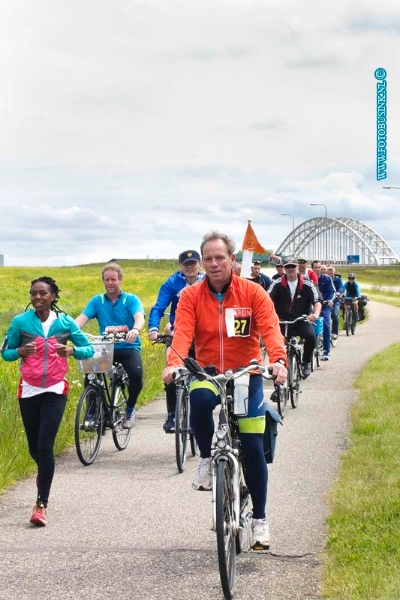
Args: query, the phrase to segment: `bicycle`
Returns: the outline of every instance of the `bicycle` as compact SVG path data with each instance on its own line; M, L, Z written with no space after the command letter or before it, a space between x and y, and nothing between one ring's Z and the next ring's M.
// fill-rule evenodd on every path
M217 374L214 367L207 367L203 369L191 357L184 359L184 367L180 367L181 372L187 371L200 380L209 380L216 388L221 399L218 427L215 434L215 440L211 450L212 498L212 530L216 532L218 561L221 584L225 599L231 600L234 594L236 577L236 556L240 554L244 548L247 538L247 546L251 548L251 520L252 514L248 507L250 499L250 493L245 483L243 459L239 435L238 416L244 416L245 412L241 412L235 404L232 385L235 380L251 372L260 372L265 379L271 379L272 367L268 369L254 360L246 367L236 371L229 370L223 374Z
M87 383L79 399L75 417L75 444L78 457L82 464L87 466L93 463L97 456L100 448L102 438L106 433L106 429L111 429L114 443L117 449L121 451L127 447L131 438L132 430L123 428L122 423L124 419L128 397L128 376L120 363L113 363L114 342L124 337L107 334L103 336L94 336L86 334L92 342L96 352L91 359L78 361L78 369L87 376Z
M331 345L332 347L336 347L338 339L338 335L336 334L332 334L333 320L334 313L335 309L335 303L332 309L330 324L330 337ZM339 314L337 314L337 319L339 324Z
M346 333L346 336L349 336L351 330L351 334L354 335L355 333L357 319L357 315L354 309L354 298L346 297L344 299L344 325Z
M318 319L313 323L315 331L316 337L316 345L311 358L311 371L313 372L316 367L320 367L321 359L323 355L324 350L323 345L323 318L318 316Z
M198 456L198 447L195 439L190 427L190 415L189 388L192 375L186 370L177 369L175 380L176 388L175 425L175 450L176 462L179 473L181 473L185 470L187 458L187 445L189 440L192 456ZM168 347L172 345L173 336L166 334L162 335L160 334L152 344L164 344Z
M279 325L284 325L284 331L285 343L287 355L288 367L287 388L289 392L292 409L297 408L300 394L300 384L303 377L301 371L301 362L303 350L303 341L294 335L289 338L288 335L288 327L298 322L307 320L307 315L303 315L292 321L279 321ZM279 409L279 403L278 406L278 413Z

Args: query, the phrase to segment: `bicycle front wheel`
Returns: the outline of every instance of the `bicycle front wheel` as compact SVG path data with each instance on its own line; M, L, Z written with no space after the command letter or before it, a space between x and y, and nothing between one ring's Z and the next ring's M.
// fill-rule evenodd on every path
M277 404L278 412L283 419L285 415L287 404L289 391L286 382L285 383L285 384L277 387Z
M132 433L132 429L126 429L121 426L124 419L126 410L128 395L127 388L119 383L117 381L114 385L112 395L112 434L114 443L117 449L121 451L127 447L131 438Z
M233 504L233 500L232 477L230 465L226 460L220 460L217 465L216 484L216 527L218 560L221 584L225 598L231 600L234 594L236 574L236 551L235 518Z
M323 348L322 336L318 334L316 342L315 357L316 367L320 368L321 359L321 355Z
M102 399L101 394L94 386L90 385L83 390L78 403L75 419L75 444L78 457L82 464L87 466L93 463L97 456L100 447L104 423L104 416Z
M297 408L298 404L300 392L300 380L301 376L300 373L299 362L296 356L292 355L289 360L290 378L290 399L292 408Z
M179 388L177 391L177 395L175 411L175 443L176 461L178 470L181 474L185 470L187 454L187 446L189 431L188 396L188 392L186 388Z

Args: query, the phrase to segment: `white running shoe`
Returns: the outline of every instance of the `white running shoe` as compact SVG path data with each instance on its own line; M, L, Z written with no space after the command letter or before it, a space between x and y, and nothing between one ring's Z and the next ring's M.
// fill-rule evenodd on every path
M212 488L211 465L211 458L201 458L200 456L196 474L192 482L192 487L197 490L206 491L210 491Z
M122 423L122 428L125 429L130 429L134 427L136 423L136 412L134 409L128 419L125 415L125 418Z
M268 550L270 542L269 529L267 519L256 519L252 518L252 550Z

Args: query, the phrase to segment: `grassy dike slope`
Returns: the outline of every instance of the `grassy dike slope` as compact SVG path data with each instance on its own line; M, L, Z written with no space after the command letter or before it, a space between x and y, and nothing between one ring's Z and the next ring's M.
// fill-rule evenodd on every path
M31 280L40 276L47 275L55 279L60 289L59 307L74 318L80 314L90 297L104 290L101 278L102 264L76 267L46 268L17 267L0 269L0 284L3 291L0 300L0 331L2 339L14 316L24 311L30 299L29 294ZM27 451L25 436L16 399L19 376L19 360L9 364L1 359L0 368L0 494L7 487L34 470L34 465ZM144 261L123 261L118 261L124 271L123 290L139 295L147 315L156 298L160 285L178 267L173 260ZM143 346L142 354L145 377L145 384L137 405L145 404L159 394L163 388L160 376L164 363L164 348L160 346L152 346L144 332L141 337ZM70 367L68 379L70 383L69 399L65 415L56 442L56 450L58 454L73 443L74 420L76 404L82 390L83 376L78 370L75 359L69 359ZM90 322L85 330L91 333L98 333L96 322Z

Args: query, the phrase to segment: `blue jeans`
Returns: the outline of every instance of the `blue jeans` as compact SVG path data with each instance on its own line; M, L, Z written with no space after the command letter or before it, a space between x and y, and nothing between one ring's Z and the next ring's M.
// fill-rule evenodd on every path
M330 343L331 345L330 336L330 325L332 310L330 306L324 306L321 312L321 316L323 317L323 345L325 354L330 354Z

